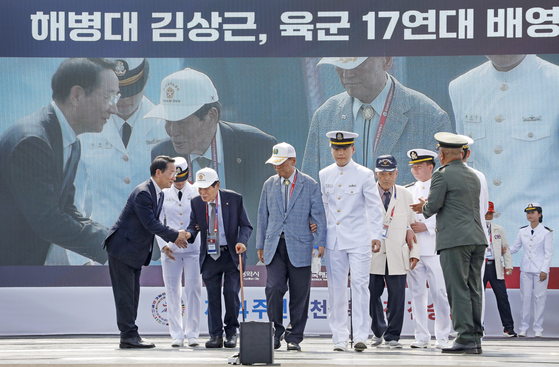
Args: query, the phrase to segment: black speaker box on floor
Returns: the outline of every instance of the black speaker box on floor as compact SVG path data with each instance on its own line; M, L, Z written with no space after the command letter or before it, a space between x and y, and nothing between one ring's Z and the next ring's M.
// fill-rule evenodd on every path
M274 330L272 322L240 322L240 349L239 358L241 364L256 364L254 363L270 364L274 364L274 355L273 342Z

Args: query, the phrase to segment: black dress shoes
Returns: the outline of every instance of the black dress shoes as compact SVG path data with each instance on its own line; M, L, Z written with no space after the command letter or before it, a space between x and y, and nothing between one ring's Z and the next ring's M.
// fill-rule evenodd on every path
M454 342L455 343L451 346L453 347L446 348L442 348L442 353L461 354L478 354L478 349L476 345L477 344L471 344L467 345L461 344ZM479 347L480 351L481 349L481 344Z
M481 343L476 343L476 348L477 354L483 354L482 350L482 346Z
M211 336L210 340L205 343L205 347L208 348L222 348L223 346L223 337L221 336Z
M279 349L281 346L281 340L283 340L283 334L279 336L274 336L274 349Z
M137 336L137 337L121 339L120 340L119 348L123 349L136 348L153 348L156 346L152 343L144 341L141 337Z
M290 342L287 345L287 350L290 350L301 351L301 348L299 344L300 343Z
M224 344L225 348L235 348L237 345L237 336L238 335L234 334L226 337L226 340Z

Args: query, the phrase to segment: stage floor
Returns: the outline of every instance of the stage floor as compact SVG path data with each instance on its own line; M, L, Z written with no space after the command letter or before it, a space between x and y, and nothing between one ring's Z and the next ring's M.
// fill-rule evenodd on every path
M559 366L559 339L511 338L485 338L483 342L483 355L453 355L443 354L434 348L420 349L411 349L410 344L413 340L409 338L401 339L404 349L390 349L371 347L361 353L350 350L346 352L334 352L330 337L308 337L301 344L302 352L286 351L286 342L282 342L282 348L275 351L274 362L283 366L333 365L342 366L454 366ZM170 337L154 336L144 338L155 343L157 348L145 350L122 350L118 348L119 338L115 336L79 336L35 337L0 337L0 363L2 367L10 365L21 367L28 365L70 366L107 365L120 366L124 365L161 367L173 364L186 364L190 366L227 366L229 357L238 352L238 348L232 349L207 349L203 347L207 337L200 337L201 347L172 348Z

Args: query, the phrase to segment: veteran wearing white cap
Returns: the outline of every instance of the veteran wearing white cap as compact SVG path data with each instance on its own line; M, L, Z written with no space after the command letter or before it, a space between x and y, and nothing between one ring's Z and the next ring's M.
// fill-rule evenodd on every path
M388 73L394 62L393 57L325 57L320 60L319 65L333 65L343 86L346 91L331 97L317 109L312 118L303 160L302 170L316 179L320 170L333 162L325 137L326 133L333 130L344 130L360 134L355 140L354 161L369 168L374 168L376 157L381 154L391 154L399 161L404 161L410 145L425 148L432 147L436 143L432 136L438 131L451 131L451 125L447 114L433 101L426 96L401 84L396 78ZM404 184L413 181L413 176L407 171L400 174L397 183Z
M533 330L535 333L535 337L542 337L544 313L547 294L547 289L549 278L550 265L552 260L553 250L553 235L552 230L542 225L543 213L542 206L538 203L529 203L525 209L526 217L530 224L520 228L519 232L515 241L510 248L511 255L517 252L522 248L523 254L520 269L521 273L520 284L520 288L522 307L519 337L526 337L529 326L532 302L534 305L534 311Z
M348 324L348 294L347 290L348 274L351 271L352 314L354 349L360 352L365 350L369 332L368 312L369 308L369 269L371 261L371 253L380 249L382 225L382 205L376 185L373 171L354 162L352 157L355 152L354 141L358 134L345 131L332 131L325 134L329 138L330 154L336 162L320 171L320 181L323 201L327 217L326 254L325 257L328 276L329 307L328 318L329 325L332 332L335 352L346 350L350 335Z
M431 296L435 313L435 324L434 332L436 339L435 348L441 348L447 346L449 335L452 329L449 306L443 273L440 263L440 257L436 252L436 215L426 219L423 214L415 213L415 222L410 225L416 235L420 250L420 260L414 269L408 272L407 281L411 302L413 317L415 339L411 344L411 348L429 348L431 336L428 323L428 291ZM417 181L404 187L412 194L415 203L419 198L426 200L430 191L432 173L436 163L437 153L426 149L411 149L407 154L410 159L411 172ZM425 282L429 284L428 289Z
M251 222L256 220L261 185L274 172L272 168L263 163L273 145L277 143L276 139L253 126L237 123L232 123L220 120L222 106L219 100L218 93L211 79L205 74L189 68L165 76L161 84L160 104L145 117L156 117L166 120L166 129L170 138L155 146L152 151L152 157L162 154L185 157L191 169L189 181L193 182L193 174L202 168L209 167L213 169L219 174L221 188L228 188L243 195L245 206ZM250 264L255 264L257 259L254 247L255 241L251 239L248 256Z
M186 338L189 346L197 346L200 328L201 298L202 281L200 274L199 256L200 252L200 236L185 248L178 247L175 243L166 241L157 235L156 237L161 253L161 263L167 303L167 318L173 347L180 347L184 345L184 339ZM189 223L191 210L190 200L199 195L197 190L187 181L189 170L186 160L181 157L175 157L176 179L172 187L163 190L165 198L160 216L160 221L175 229L186 229ZM181 298L185 303L184 317L182 313ZM184 279L185 287L181 286Z
M152 161L151 150L154 145L167 137L164 127L164 122L154 118L144 119L144 115L155 106L144 94L149 75L149 61L143 58L113 59L116 64L116 73L119 79L120 97L117 103L118 113L110 117L100 134L87 133L80 136L82 152L75 183L76 191L76 201L80 209L87 215L109 227L114 224L131 190L145 180L145 169Z
M313 248L318 246L321 258L324 251L324 242L326 230L326 220L318 183L309 176L296 169L296 153L294 147L284 142L274 146L272 156L265 162L272 165L278 174L267 179L262 188L258 215L256 247L259 258L266 266L267 273L266 288L267 312L269 320L274 323L275 330L274 341L274 349L280 348L284 332L288 350L301 350L300 343L303 339L309 305L311 280L311 260ZM283 297L289 288L289 309L290 321L287 329L283 325ZM317 226L315 236L311 231L310 224Z
M189 243L194 243L195 239L200 235L200 254L199 259L202 278L206 286L208 302L208 328L211 339L205 343L206 348L234 348L237 344L237 333L240 304L239 294L240 286L239 257L240 253L244 265L246 261L246 246L253 229L245 210L242 196L233 191L220 188L220 179L216 171L209 167L200 170L195 174L196 180L193 186L198 189L200 196L194 197L191 201L191 214L186 236ZM225 315L222 321L222 315L221 298L222 282L225 307ZM226 336L225 343L223 339L224 331Z

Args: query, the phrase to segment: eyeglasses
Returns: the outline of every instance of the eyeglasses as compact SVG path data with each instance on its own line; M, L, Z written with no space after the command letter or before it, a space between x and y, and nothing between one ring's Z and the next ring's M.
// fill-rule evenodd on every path
M121 93L117 93L117 94L111 96L107 96L103 94L99 93L110 105L116 105L120 99L121 97Z

